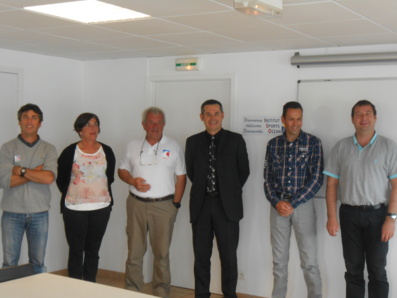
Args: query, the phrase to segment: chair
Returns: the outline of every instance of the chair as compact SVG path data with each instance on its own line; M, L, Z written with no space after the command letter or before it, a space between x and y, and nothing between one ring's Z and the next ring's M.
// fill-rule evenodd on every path
M36 274L34 271L34 269L33 265L29 263L30 264L26 264L17 266L10 267L0 268L0 282L4 282L24 277Z

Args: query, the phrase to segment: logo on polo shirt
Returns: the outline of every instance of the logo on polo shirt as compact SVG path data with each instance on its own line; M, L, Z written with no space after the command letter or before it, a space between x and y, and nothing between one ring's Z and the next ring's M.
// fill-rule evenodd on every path
M19 155L15 155L14 158L15 163L16 162L20 162L21 160L21 156Z
M163 149L161 157L164 159L169 159L170 157L170 150L166 149Z

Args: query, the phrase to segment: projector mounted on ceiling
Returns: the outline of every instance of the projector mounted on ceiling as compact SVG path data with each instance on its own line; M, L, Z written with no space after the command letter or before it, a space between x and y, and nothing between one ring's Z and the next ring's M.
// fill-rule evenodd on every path
M234 8L239 11L246 14L251 15L262 15L264 14L274 16L281 16L282 11L283 9L283 5L282 0L234 0Z

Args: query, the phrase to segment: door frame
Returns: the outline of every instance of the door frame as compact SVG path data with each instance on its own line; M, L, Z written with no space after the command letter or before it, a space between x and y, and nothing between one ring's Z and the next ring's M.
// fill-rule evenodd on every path
M230 91L230 122L229 124L230 130L235 131L236 126L237 128L235 113L235 103L236 105L235 96L235 74L190 74L179 75L149 76L147 80L146 89L146 100L149 106L154 105L156 96L156 84L160 82L185 82L202 81L221 80L228 81L230 85L231 90Z

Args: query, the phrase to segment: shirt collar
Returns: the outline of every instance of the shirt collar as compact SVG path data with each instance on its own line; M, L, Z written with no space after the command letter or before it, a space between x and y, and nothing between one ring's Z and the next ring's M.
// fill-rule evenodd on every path
M22 138L21 134L19 134L18 137L19 140L27 146L31 148L40 141L40 139L39 135L37 135L37 139L32 143L27 142L27 141Z
M159 145L163 145L167 143L169 139L168 137L163 134L162 137L159 142ZM151 146L146 139L146 138L145 136L143 141ZM156 146L157 146L157 142L156 144L153 145Z
M353 143L361 149L362 149L361 145L358 143L355 133L353 136ZM370 145L372 145L375 141L377 137L377 133L375 131L374 135L367 146Z
M216 135L211 135L206 131L206 133L208 140L210 140L212 136L216 137L215 138L215 140L219 140L220 137L223 131L223 128L220 128L222 129L215 134Z
M288 141L286 137L286 132L283 133L283 137L285 141L285 142L289 143L293 143L296 142L300 143L300 144L304 142L305 140L306 133L302 130L301 130L299 135L297 139L295 141L291 142Z

